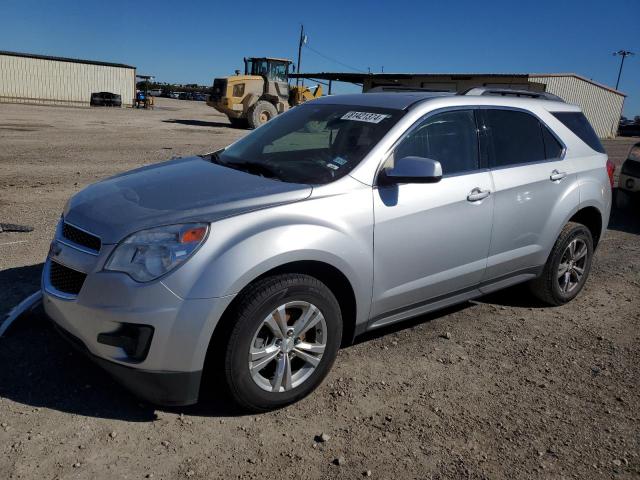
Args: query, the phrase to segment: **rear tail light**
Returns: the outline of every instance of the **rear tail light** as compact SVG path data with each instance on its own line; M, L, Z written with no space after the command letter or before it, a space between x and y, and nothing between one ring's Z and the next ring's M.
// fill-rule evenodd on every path
M606 165L607 172L610 182L611 188L615 187L614 186L614 177L615 165L612 161L608 159Z

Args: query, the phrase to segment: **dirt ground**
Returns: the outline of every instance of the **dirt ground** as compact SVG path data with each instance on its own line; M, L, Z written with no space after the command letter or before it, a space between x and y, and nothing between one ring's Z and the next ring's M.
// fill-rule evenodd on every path
M333 371L318 391L294 406L264 415L242 415L222 395L190 408L162 409L141 403L59 338L39 311L20 320L0 344L0 478L9 479L338 478L591 478L638 478L640 472L640 218L637 211L613 211L609 231L598 250L590 278L583 293L568 306L543 309L519 287L365 336L341 351ZM0 318L25 296L38 288L40 271L60 212L69 196L91 182L117 172L169 158L209 151L247 133L229 128L226 119L201 103L161 99L156 110L84 109L0 104L0 222L33 225L33 233L0 233ZM626 153L630 139L609 140L605 145L618 164Z

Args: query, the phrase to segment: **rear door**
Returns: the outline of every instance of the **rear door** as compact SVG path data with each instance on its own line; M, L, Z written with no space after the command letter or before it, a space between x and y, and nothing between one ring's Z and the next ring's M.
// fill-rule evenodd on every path
M373 192L375 220L374 241L374 296L372 310L372 321L414 309L452 294L476 288L484 273L489 246L493 205L491 175L481 162L474 109L457 109L433 114L418 123L398 144L387 162L387 167L397 158L417 156L439 160L443 169L443 178L436 184L406 184L376 187Z
M579 205L579 192L576 186L576 172L571 160L565 158L565 146L539 118L527 111L508 108L488 108L479 110L483 122L482 128L486 135L489 164L494 185L494 219L487 268L484 280L489 281L520 273L524 275L535 273L536 268L544 264L549 250L550 230L556 231L554 213L559 203Z

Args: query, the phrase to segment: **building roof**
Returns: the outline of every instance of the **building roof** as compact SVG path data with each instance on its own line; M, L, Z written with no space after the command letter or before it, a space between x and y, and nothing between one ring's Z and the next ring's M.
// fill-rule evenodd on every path
M559 73L545 74L542 73L538 74L529 74L529 78L554 77L572 77L586 82L592 84L596 86L620 95L626 97L626 94L615 89L582 76L574 73Z
M625 96L625 94L608 86L602 84L577 74L573 73L537 74L517 73L364 73L342 72L319 72L315 73L310 73L290 74L290 78L300 78L339 81L362 84L366 78L381 80L408 79L419 77L449 77L453 80L460 80L469 79L475 77L517 78L527 80L531 78L550 77L573 77L620 95Z
M319 72L315 73L310 73L290 74L290 78L301 78L340 81L355 83L363 83L366 78L391 80L396 79L408 79L416 77L441 77L445 76L454 79L465 79L473 77L506 77L527 79L529 74L511 73L364 73L342 72Z
M37 59L65 62L85 64L116 67L123 68L135 69L136 67L124 64L107 62L88 60L72 58L60 57L26 53L5 51L0 50L0 55L19 57Z

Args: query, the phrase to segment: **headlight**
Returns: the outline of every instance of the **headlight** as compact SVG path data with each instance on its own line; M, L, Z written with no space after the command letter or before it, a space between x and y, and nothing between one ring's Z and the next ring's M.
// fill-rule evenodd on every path
M233 87L233 97L241 97L244 95L244 91L245 87L244 83L240 83L242 84L235 84Z
M183 224L160 227L138 232L129 236L116 247L106 264L105 270L125 272L135 280L141 282L146 282L157 278L172 270L186 261L205 240L208 230L208 224Z

